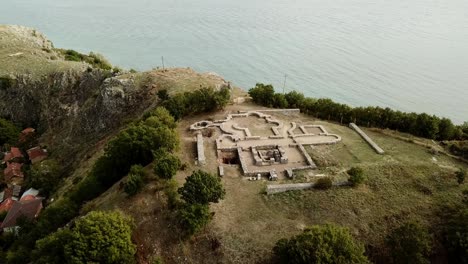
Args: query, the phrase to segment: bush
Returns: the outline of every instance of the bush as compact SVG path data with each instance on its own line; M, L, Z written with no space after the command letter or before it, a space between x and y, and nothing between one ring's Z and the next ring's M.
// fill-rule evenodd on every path
M171 209L177 208L181 203L178 192L177 193L178 187L178 182L173 179L167 181L165 187L164 192L167 198L168 207Z
M154 167L154 173L160 177L161 178L167 179L171 179L177 172L181 165L181 163L178 157L166 152L161 152L156 156L155 161L156 163Z
M178 191L184 201L191 204L203 204L216 203L225 196L225 191L222 185L220 178L203 171L199 170L194 172L191 176L187 177L184 185Z
M130 170L129 176L128 177L124 183L124 190L129 196L134 195L139 192L142 188L144 184L145 176L145 174L141 165L133 165Z
M324 190L329 189L333 186L333 182L331 177L322 177L324 178L319 178L314 185L314 188L317 189Z
M163 90L159 90L157 93L158 98L162 101L165 101L169 99L169 95L167 89L161 89Z
M364 182L365 178L364 175L364 171L359 167L353 167L346 172L350 175L349 180L352 186L356 186Z
M468 263L468 212L466 200L464 197L464 204L454 210L454 211L451 215L447 217L446 222L443 227L445 239L444 240L444 244L447 248L449 255L450 263ZM466 193L464 193L466 198Z
M431 238L427 230L417 223L410 222L403 225L392 231L387 237L386 242L390 249L394 264L401 264L406 263L409 264L418 264L429 263L428 258L431 248Z
M193 235L198 232L202 229L208 224L211 219L211 215L209 211L209 206L206 204L187 204L178 211L178 216L180 223L182 227L186 232L189 236Z
M0 90L5 90L10 88L14 85L15 81L15 80L8 77L0 77Z
M111 65L102 55L95 53L91 52L89 55L85 55L78 52L74 50L58 50L60 51L64 54L65 60L70 61L74 61L78 62L83 61L95 67L105 70L112 70L112 66Z
M466 177L466 173L467 174L465 169L464 168L460 168L456 173L456 176L458 184L463 184Z
M364 247L353 239L348 229L329 224L322 226L313 226L307 229L301 234L288 239L282 239L278 241L273 249L274 254L278 259L280 263L296 264L317 263L327 264L344 263L370 263L364 255Z

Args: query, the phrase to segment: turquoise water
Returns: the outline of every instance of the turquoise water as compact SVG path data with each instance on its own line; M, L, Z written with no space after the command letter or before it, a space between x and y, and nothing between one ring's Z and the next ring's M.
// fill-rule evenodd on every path
M199 71L216 72L235 84L247 89L257 82L273 83L281 92L286 74L286 91L297 90L314 97L328 97L340 102L356 105L380 105L407 111L426 112L452 118L457 124L468 119L468 7L468 1L462 0L227 0L2 0L0 6L0 24L19 24L34 27L45 33L57 47L72 48L82 52L97 51L108 57L113 64L140 70L147 70L161 65L161 56L164 56L166 66L191 67Z

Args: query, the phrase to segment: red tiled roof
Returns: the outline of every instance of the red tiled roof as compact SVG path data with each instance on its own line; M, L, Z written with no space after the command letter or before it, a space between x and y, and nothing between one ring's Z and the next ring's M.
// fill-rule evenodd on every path
M15 147L11 147L11 151L10 151L13 156L13 158L19 158L23 157L23 155L20 150L19 148Z
M22 171L21 172L21 167L24 165L20 163L11 162L13 163L7 163L7 167L4 171L4 176L6 181L9 181L14 177L24 178L24 175Z
M21 201L26 201L35 200L36 198L36 196L32 195L25 195L27 196L23 196L20 200Z
M31 161L31 163L35 163L44 159L48 156L47 152L39 147L35 147L28 150L27 151L29 158Z
M30 219L36 218L39 214L42 208L42 202L43 198L39 198L29 201L14 201L12 206L0 227L1 228L11 227L16 226L16 221L20 216L24 216Z
M7 211L9 211L13 205L14 201L11 197L3 201L0 205L0 212Z
M4 158L5 163L6 162L11 160L15 158L20 158L24 157L19 148L15 147L11 147L11 148L10 152L7 152Z
M35 131L35 129L30 127L29 127L25 129L20 133L25 134L34 133Z
M11 161L9 160L13 159L13 154L12 156L11 152L7 152L4 157L3 161L6 162Z

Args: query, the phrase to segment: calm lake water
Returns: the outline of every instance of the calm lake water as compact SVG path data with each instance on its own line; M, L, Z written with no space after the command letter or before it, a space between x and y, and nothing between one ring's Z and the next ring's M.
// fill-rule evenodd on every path
M37 28L48 36L57 47L72 48L83 52L96 51L105 55L114 65L141 70L147 70L161 65L161 56L164 56L166 66L191 67L199 71L216 72L235 84L247 89L257 82L273 83L280 92L283 87L284 76L287 75L286 91L294 89L314 97L328 97L337 101L354 105L379 105L407 111L426 112L448 117L459 123L468 119L468 1L462 0L232 0L0 0L0 23L24 25Z

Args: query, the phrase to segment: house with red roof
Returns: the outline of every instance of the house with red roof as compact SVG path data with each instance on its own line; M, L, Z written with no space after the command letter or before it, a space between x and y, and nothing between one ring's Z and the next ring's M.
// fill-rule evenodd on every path
M33 137L35 133L35 129L30 127L27 128L20 132L21 133L19 137L19 141L21 142L25 142L29 139Z
M7 162L7 167L4 171L4 177L6 182L8 183L19 184L19 185L23 182L24 178L24 174L21 169L23 165L22 163L11 162Z
M10 197L6 199L0 204L0 213L4 212L8 212L11 208L13 206L14 200Z
M7 162L21 162L24 157L20 149L16 147L11 147L10 151L5 154L3 161L4 163Z
M13 203L5 218L1 224L0 227L3 231L8 232L14 232L18 230L17 221L19 217L25 217L31 220L37 218L43 207L42 202L44 198L36 197L29 197L33 195L28 195L23 197L20 201L13 201Z
M47 158L48 155L47 150L43 149L39 147L35 147L30 149L29 150L28 148L27 153L32 164L38 163L39 162Z

